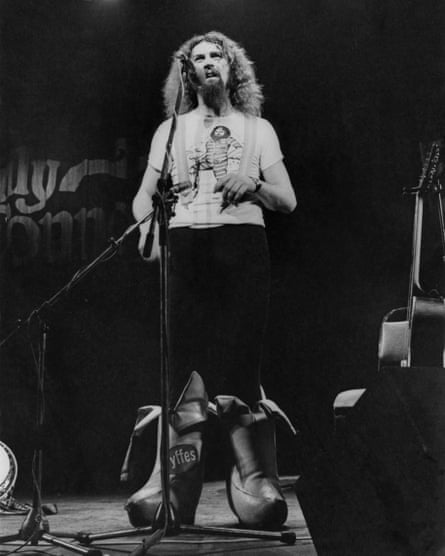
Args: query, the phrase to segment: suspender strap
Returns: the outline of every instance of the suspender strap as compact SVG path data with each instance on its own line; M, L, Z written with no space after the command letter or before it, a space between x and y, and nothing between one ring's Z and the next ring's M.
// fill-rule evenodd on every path
M251 171L251 167L253 155L255 151L257 134L256 135L257 123L257 118L250 116L245 116L244 140L244 144L242 157L241 159L238 173L242 175L250 175Z
M186 154L185 141L185 117L178 116L175 145L176 162L178 179L178 184L183 184L190 181L188 163Z

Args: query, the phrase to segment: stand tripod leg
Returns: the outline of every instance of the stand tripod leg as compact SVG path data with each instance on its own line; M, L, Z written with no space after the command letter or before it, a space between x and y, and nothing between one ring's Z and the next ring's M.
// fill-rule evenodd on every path
M179 525L179 531L186 533L219 535L233 537L242 537L244 538L249 537L257 539L270 540L276 540L289 545L293 545L296 541L296 536L294 532L288 531L282 532L262 531L245 529L220 527L185 525Z
M83 554L87 556L102 556L102 550L92 548L92 549L74 545L59 538L47 533L43 533L41 536L42 539L51 544L57 546L65 548L78 554Z
M145 534L149 534L153 531L153 527L145 527L143 528L137 528L125 529L107 532L103 533L86 533L82 532L77 534L76 538L81 544L85 545L89 545L94 542L99 541L105 540L116 539L122 537L126 537L137 536Z
M124 537L129 538L127 537L146 535L140 545L144 547L144 551L149 547L159 543L161 539L165 534L164 530L151 527L141 528L121 530L112 531L104 533L91 534L85 533L79 533L76 537L79 542L84 545L87 546L94 542L99 542L102 540L110 540Z

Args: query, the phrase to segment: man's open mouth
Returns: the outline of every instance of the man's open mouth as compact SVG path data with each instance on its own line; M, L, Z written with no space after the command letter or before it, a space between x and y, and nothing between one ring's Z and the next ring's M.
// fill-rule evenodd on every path
M206 78L217 78L219 77L219 73L215 70L206 70L205 75Z

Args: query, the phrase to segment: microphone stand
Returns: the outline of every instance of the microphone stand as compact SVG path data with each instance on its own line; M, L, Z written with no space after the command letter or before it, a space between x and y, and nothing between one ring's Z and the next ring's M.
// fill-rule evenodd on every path
M207 534L279 541L292 546L296 541L296 535L292 532L258 531L247 529L186 525L180 523L170 502L169 472L169 382L168 337L168 229L170 217L174 214L174 207L177 201L177 195L173 193L169 174L170 156L183 94L183 83L181 78L166 147L160 179L158 181L158 189L153 198L153 214L143 253L144 257L150 257L155 224L159 223L160 275L160 356L161 424L161 437L160 456L162 501L151 526L120 530L94 534L81 532L76 538L82 543L88 545L96 541L125 537L147 535L129 556L144 556L149 553L150 548L161 541L164 536L175 535L180 533ZM187 59L179 58L181 75L186 71Z
M45 314L49 308L53 307L61 298L66 296L74 286L101 263L115 254L127 236L151 217L152 210L139 221L130 226L118 240L110 239L110 245L101 254L88 265L76 272L70 281L53 296L31 312L29 316L23 321L19 321L15 329L0 342L0 348L16 334L24 325L31 326L32 322L36 319L39 325L39 353L37 371L38 385L36 407L36 438L33 457L32 471L33 487L32 505L17 534L4 536L0 536L0 544L16 541L24 541L25 544L38 545L40 540L87 556L102 556L102 551L95 548L87 548L67 542L59 537L70 537L76 540L76 535L62 534L56 536L49 533L49 525L42 506L43 434L43 429L45 422L45 391L44 387L46 368L47 339L49 327L46 321Z

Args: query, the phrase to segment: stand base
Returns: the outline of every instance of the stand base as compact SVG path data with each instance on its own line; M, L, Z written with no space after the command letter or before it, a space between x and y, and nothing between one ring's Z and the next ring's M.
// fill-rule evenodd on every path
M162 529L158 529L152 527L113 531L104 533L94 534L90 534L80 533L76 538L83 544L87 546L95 542L120 538L145 535L136 549L131 552L129 556L147 556L151 547L161 542L162 538L174 536L181 534L187 534L204 535L208 534L233 538L272 540L278 541L287 545L294 545L296 541L296 536L294 532L273 532L219 527L186 525L176 525ZM93 550L90 554L93 556Z
M90 556L102 556L102 551L94 548L87 548L73 544L49 533L49 525L47 519L43 517L41 510L31 508L22 525L18 533L13 535L4 536L0 537L0 544L18 541L22 541L32 546L36 546L42 541L60 547L67 549L75 553ZM71 536L74 540L74 535Z
M141 556L145 555L150 547L160 542L162 538L166 537L175 536L182 533L188 534L203 535L208 534L220 536L225 536L233 538L247 538L267 540L275 540L288 545L293 545L296 541L296 537L295 533L288 531L284 532L264 531L245 529L210 526L182 525L179 522L171 506L168 512L164 511L164 507L161 503L156 513L155 523L149 527L126 529L94 534L80 533L75 537L80 543L88 546L93 542L126 537L146 535L139 545L129 556Z
M247 538L267 540L276 540L288 545L293 545L296 541L296 536L294 532L288 531L281 532L252 530L248 529L230 528L211 526L183 525L175 525L167 528L165 532L155 527L125 529L96 534L80 533L75 537L80 543L87 546L94 542L134 536L149 535L153 535L159 532L164 536L174 536L181 533L190 534L207 534L240 538Z

